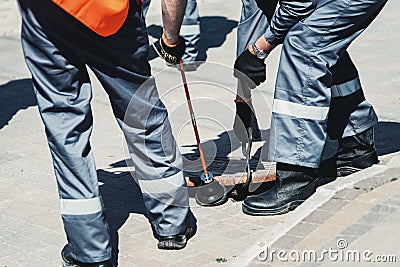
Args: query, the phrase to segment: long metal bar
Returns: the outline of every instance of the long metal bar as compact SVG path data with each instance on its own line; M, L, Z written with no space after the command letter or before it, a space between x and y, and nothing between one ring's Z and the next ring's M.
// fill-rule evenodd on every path
M179 63L180 67L180 70L185 91L187 101L192 124L193 127L196 140L199 151L201 161L203 170L205 177L208 177L208 172L204 155L201 145L200 138L194 113L193 107L191 101L190 95L187 83L186 77L182 60L181 59Z

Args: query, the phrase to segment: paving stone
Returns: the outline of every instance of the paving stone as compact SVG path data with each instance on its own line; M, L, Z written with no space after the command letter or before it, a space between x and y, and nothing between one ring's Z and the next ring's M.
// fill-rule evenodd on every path
M323 210L322 211L319 207L318 209L314 211L308 216L304 219L304 222L312 223L317 224L321 224L323 223L332 216L333 216L333 213Z
M386 170L385 170L384 174L387 178L387 182L392 182L397 181L400 177L400 167L399 169L397 165L397 168L390 168ZM394 162L396 162L395 160Z
M190 262L195 262L204 265L209 263L211 258L214 258L212 257L218 258L217 256L213 255L215 253L206 253L210 251L205 250L205 252L199 253L195 255L188 257L186 260ZM222 254L219 252L217 252L218 255Z
M237 213L237 210L230 212L218 212L212 214L212 215L205 217L208 219L213 221L214 223L225 220L226 218L232 216L229 214L233 214Z
M303 238L301 237L296 236L288 234L286 234L273 243L271 247L274 248L276 247L284 249L290 249L294 248L296 244L300 242Z
M301 222L291 229L290 230L287 234L302 237L304 237L308 235L313 231L319 226L318 224L310 223L306 221L305 222Z
M16 247L9 244L3 241L1 241L0 244L1 249L0 250L0 264L1 262L1 258L2 258L15 254L17 254L19 251Z
M399 207L400 207L400 199L398 198L393 198L395 197L391 198L390 198L386 200L383 202L382 203L382 204L390 206Z
M347 248L349 245L350 244L359 238L359 236L351 235L339 235L337 236L324 246L325 248L340 249ZM345 244L344 246L343 243ZM344 242L342 241L344 240Z
M19 264L11 257L8 257L4 258L0 258L0 266L5 267L26 267L23 265ZM55 266L57 265L52 265Z
M384 216L383 216L380 214L374 212L370 212L362 216L358 221L359 223L364 224L376 225L376 224L384 221Z
M197 261L193 261L183 260L185 261L181 261L174 263L170 264L167 266L174 267L191 266L195 267L199 267L204 266L204 263L202 263ZM207 262L208 264L208 261Z
M333 198L328 201L321 206L320 205L319 209L334 213L338 211L348 204L349 202L349 201L336 198Z
M368 179L366 179L355 184L354 187L354 188L359 189L361 189L365 191L370 191L374 189L387 183L392 182L393 178L392 176L388 176L388 175L386 172L386 171L381 174Z
M264 262L258 260L254 260L247 266L254 267L258 267L262 266L264 267L268 267L272 266L272 263Z
M346 188L342 190L338 192L337 192L333 198L335 199L348 200L353 200L359 196L359 195L363 193L363 191L361 190Z
M320 263L312 262L304 262L299 265L301 267L313 267L321 265Z
M357 200L361 202L378 203L387 199L388 195L388 194L379 190L378 190L379 188L368 192L368 194L363 194L358 197Z
M330 240L332 236L335 236L340 233L343 229L342 227L333 225L325 224L321 224L320 227L313 231L300 242L297 244L295 248L303 250L312 249L316 250L319 249Z
M380 214L387 214L392 213L398 209L395 207L393 207L381 204L378 204L373 207L372 207L371 211L374 212L376 212Z
M47 211L37 215L34 215L24 218L25 221L31 224L39 226L49 230L62 230L62 220L59 211L56 211L48 209Z
M357 223L350 226L341 233L342 235L351 236L360 236L364 234L373 227L369 224L365 224Z
M51 266L52 262L46 258L43 258L36 255L35 251L26 251L4 258L7 260L11 260L17 264L15 265L27 266ZM14 265L10 265L13 266L15 266Z

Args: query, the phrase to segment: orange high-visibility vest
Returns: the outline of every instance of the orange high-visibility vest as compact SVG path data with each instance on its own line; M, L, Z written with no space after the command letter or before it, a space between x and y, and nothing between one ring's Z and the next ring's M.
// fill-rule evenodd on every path
M129 0L51 0L53 2L93 31L101 36L109 36L117 32L121 28L127 17L129 9Z

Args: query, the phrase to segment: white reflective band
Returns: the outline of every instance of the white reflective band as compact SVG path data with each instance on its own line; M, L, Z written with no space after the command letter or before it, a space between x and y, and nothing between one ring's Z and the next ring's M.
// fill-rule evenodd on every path
M355 92L360 89L361 89L361 83L359 77L357 77L354 79L341 84L336 85L332 85L331 91L332 93L332 97L343 97L351 94Z
M169 192L178 189L178 188L183 186L184 182L184 177L182 172L178 172L178 173L167 178L162 178L155 180L138 180L142 192L147 194L162 193Z
M102 209L102 204L99 196L94 198L90 199L60 199L60 210L61 214L66 215L84 215L97 213L101 211Z
M200 25L183 25L181 26L180 35L182 35L183 36L200 34Z
M314 120L323 120L327 118L329 107L306 106L301 104L294 103L282 100L275 99L273 105L273 112L299 118L302 118Z

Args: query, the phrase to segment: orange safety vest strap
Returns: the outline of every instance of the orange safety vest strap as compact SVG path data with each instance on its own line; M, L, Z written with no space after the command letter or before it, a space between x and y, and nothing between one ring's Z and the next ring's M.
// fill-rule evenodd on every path
M117 32L123 25L127 17L129 9L129 0L58 0L51 0L56 4L90 29L101 36L107 37Z

